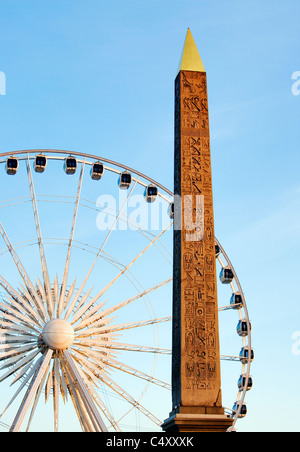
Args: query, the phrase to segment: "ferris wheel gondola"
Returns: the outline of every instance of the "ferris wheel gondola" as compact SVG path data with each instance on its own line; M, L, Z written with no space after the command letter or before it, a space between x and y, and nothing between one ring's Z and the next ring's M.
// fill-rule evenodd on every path
M232 412L233 410L233 417L237 415L238 415L239 420L240 419L244 418L247 414L247 405L243 403L239 402L236 402L233 407Z
M237 332L239 336L244 336L244 337L248 336L249 332L248 327L249 329L249 323L248 325L247 319L244 319L240 320L237 326ZM250 331L252 327L250 322Z
M239 356L240 360L243 364L246 364L250 362L253 362L254 358L254 350L251 348L247 347L243 347L240 352Z
M45 155L41 154L40 154L35 157L34 166L34 168L35 172L39 173L43 173L45 171L47 164L47 158Z
M171 219L174 219L175 213L175 203L173 202L172 201L169 205L168 210L168 214Z
M77 162L76 158L72 157L73 156L68 156L65 160L64 167L64 171L69 175L73 175L76 173L77 167Z
M156 186L152 184L146 187L145 190L144 196L145 198L148 203L153 203L157 198L158 194L158 190Z
M132 176L130 172L126 171L125 171L120 174L118 184L120 189L127 190L128 190L132 182Z
M248 377L247 374L242 374L244 375L241 375L238 381L238 387L241 392L245 390L245 389L248 391L252 389L253 385L253 380L251 376Z
M94 163L93 164L91 168L90 174L92 179L95 180L100 180L102 177L104 172L104 168L103 164L99 161L98 161Z
M224 284L229 284L233 281L234 275L231 268L229 267L225 267L224 269L223 267L220 273L220 277L219 275L220 281Z
M9 175L16 175L17 172L19 167L19 163L18 159L12 156L8 158L6 162L6 173Z
M242 308L243 306L243 298L241 294L239 293L233 293L230 299L230 306L234 309L238 309L238 310Z

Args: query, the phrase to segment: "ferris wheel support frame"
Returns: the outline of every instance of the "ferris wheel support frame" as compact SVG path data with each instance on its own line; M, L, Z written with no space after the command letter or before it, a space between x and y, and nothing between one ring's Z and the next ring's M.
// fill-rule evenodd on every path
M147 186L142 179L155 185L165 192L173 199L174 194L165 187L142 173L122 164L95 155L61 150L39 149L0 153L0 158L16 155L23 156L19 159L26 161L31 200L33 208L44 282L45 291L46 307L39 304L39 298L36 294L36 289L32 284L20 260L1 223L0 224L0 232L24 282L28 301L24 300L25 311L33 310L28 302L32 301L39 317L43 321L53 317L54 313L50 311L53 305L51 301L52 295L51 288L43 245L37 207L37 203L30 163L35 154L52 154L77 156L81 158L81 170L78 185L72 224L68 245L68 250L64 272L64 277L56 313L58 318L64 308L62 290L67 287L68 270L77 216L85 164L92 164L85 159L99 160L124 170L134 173L138 177L133 179L135 183L118 214L114 222L117 222L136 184ZM79 383L70 396L77 397L77 408L80 412L81 424L86 431L108 431L97 409L87 396L86 382L81 377L77 365L67 350L64 354L64 360L68 370L68 374ZM53 354L47 353L38 361L34 367L35 374L29 386L11 429L18 432L33 399L34 393L43 379L43 371L49 364ZM251 325L249 319L248 311L241 285L234 269L228 257L220 243L215 237L215 241L231 269L243 301L243 305L249 333L248 340L248 346L251 351ZM135 261L151 246L157 241L160 237L173 223L171 223L163 232L153 239L147 247L130 263L122 270L112 282L101 291L101 296L109 288L112 283L128 270ZM132 328L142 324L160 323L171 318L164 318L138 323L128 324L126 328L118 324L118 330ZM239 393L240 406L235 414L234 426L241 412L247 389ZM0 275L0 283L13 300L14 290ZM88 277L104 247L113 228L111 228L87 276ZM250 376L251 359L248 360L247 367L245 388L247 388ZM48 159L61 160L64 158L55 155ZM145 292L149 292L166 283L165 282ZM38 280L39 289L42 294L43 288ZM120 344L120 349L126 349L126 344ZM107 168L117 174L117 169ZM127 301L119 305L126 305ZM166 196L160 195L166 200ZM149 349L152 353L155 349Z

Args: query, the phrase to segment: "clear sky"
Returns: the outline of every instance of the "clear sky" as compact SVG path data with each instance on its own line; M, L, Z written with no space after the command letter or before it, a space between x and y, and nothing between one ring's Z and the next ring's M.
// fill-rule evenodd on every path
M292 335L300 329L300 297L298 292L300 237L299 127L300 97L294 87L292 77L300 68L300 39L299 28L300 4L297 0L116 0L0 0L0 71L6 75L6 95L0 95L0 152L39 148L65 149L95 154L121 162L146 174L173 190L173 156L174 80L187 29L191 29L207 72L208 80L216 235L232 260L244 290L253 327L253 343L257 357L253 367L254 388L247 398L249 415L239 425L241 431L279 431L300 430L300 357L292 352ZM1 191L7 200L5 179L0 180Z

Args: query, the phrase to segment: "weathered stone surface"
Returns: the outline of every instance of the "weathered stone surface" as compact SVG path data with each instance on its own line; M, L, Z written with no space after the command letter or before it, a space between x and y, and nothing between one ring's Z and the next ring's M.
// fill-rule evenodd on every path
M205 431L209 430L226 431L232 421L225 415L222 407L217 289L213 201L210 144L207 81L203 66L199 64L194 66L203 68L203 71L180 70L175 81L175 175L174 184L175 204L173 310L173 343L172 384L173 410L162 428L180 431ZM175 200L180 197L182 206ZM188 31L187 40L192 39ZM197 51L194 58L200 58ZM189 53L189 65L192 57ZM189 50L194 48L194 43ZM183 430L187 428L194 430Z

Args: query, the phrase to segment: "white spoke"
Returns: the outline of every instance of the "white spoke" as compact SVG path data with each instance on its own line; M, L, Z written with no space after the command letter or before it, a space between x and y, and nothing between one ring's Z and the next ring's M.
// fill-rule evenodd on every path
M2 413L0 417L4 416L3 415L9 407L14 401L23 389L28 383L30 379L34 374L39 367L43 359L43 357L41 357L33 366L30 370L27 375L24 375L24 378L21 384L15 393L3 412ZM31 365L32 367L32 365L31 361L26 367L26 372ZM22 375L21 374L20 379ZM16 378L15 381L17 381Z
M152 347L137 345L123 343L119 343L114 341L109 344L105 343L105 346L103 346L103 341L101 340L90 339L86 338L85 340L80 342L81 345L85 345L89 347L93 347L93 346L97 347L102 345L104 349L108 349L120 351L126 351L137 352L150 353L166 355L171 355L173 350L169 349L164 349L157 347Z
M73 295L75 289L76 281L76 277L72 284L65 298L64 307L64 309L66 309Z
M4 320L6 319L1 319L0 325L1 331L2 332L24 333L25 332L30 335L36 336L36 330L35 332L32 328L26 327L28 326L18 324L13 322L8 322Z
M25 290L24 293L24 297L23 297L3 278L0 274L0 285L10 296L12 298L17 302L19 306L20 306L24 305L29 312L32 312L32 308L31 308L29 303L24 299L26 296ZM32 300L32 303L39 307L41 303L40 302L39 298L35 299L36 298L31 298L29 294L28 295L28 301ZM39 310L40 316L39 316L41 319L42 313L41 315L42 310Z
M81 168L81 173L80 175L74 211L70 237L69 240L67 256L65 265L63 278L61 290L57 310L57 317L60 317L63 309L64 303L67 284L70 264L71 253L73 241L75 229L78 212L78 208L79 204L82 185L84 170L85 162L83 162Z
M98 432L102 431L95 427L95 422L93 418L93 416L88 406L87 408L86 405L77 387L75 386L74 386L77 397L79 410L84 419L85 425L85 431L91 433Z
M71 373L73 377L73 381L77 383L77 388L79 392L87 410L91 412L92 416L92 421L97 431L107 432L107 430L105 425L96 407L92 398L83 381L79 371L69 352L65 349L64 356L65 356Z
M57 357L55 357L53 361L52 377L53 379L53 398L54 418L54 428L55 432L58 432L58 427L59 427L58 423L59 407L59 385L60 381L59 372L59 361Z
M171 390L171 385L163 381L157 379L140 371L129 366L114 359L110 357L106 359L102 358L103 363L107 363L109 367L115 368L119 370L132 375L166 389Z
M11 316L6 312L1 320L1 332L4 333L10 332L14 333L21 332L26 332L26 333L34 335L38 333L32 328L24 324L24 325L19 321L14 318L16 317Z
M24 366L16 376L13 381L12 380L11 386L21 379L23 377L24 377L27 372L32 365L32 362L30 362L25 366Z
M129 200L136 185L137 181L136 179L136 181L130 192L127 197L114 222L111 227L102 245L97 254L95 259L79 289L75 298L73 305L75 305L82 292L99 258L102 253L105 246L113 230L123 211ZM67 319L70 314L65 316L66 321ZM101 295L99 295L98 299Z
M58 355L58 357L60 365L60 374L61 390L61 394L64 402L65 404L68 398L68 386L66 378L66 375L64 371L63 360L63 353L60 351Z
M78 298L76 296L72 302L69 307L66 313L65 318L67 319L71 314L74 309L77 302L78 302ZM89 297L93 289L92 287L82 298L79 303L77 308L75 309L77 310L83 305L84 305L86 301ZM74 317L71 322L72 325L74 322Z
M1 234L6 245L12 257L20 275L22 278L29 293L30 293L31 297L38 299L39 297L34 286L31 281L28 275L17 254L4 228L1 222L0 223L0 234ZM42 316L41 319L43 321L45 320Z
M8 314L6 310L4 313L3 319L1 321L1 325L5 326L3 322L3 320L10 320L11 322L16 324L19 328L22 326L24 326L28 330L32 332L38 333L38 331L28 323L24 321L22 321L18 319L13 315Z
M170 390L171 388L170 384L163 381L157 379L138 370L116 360L109 356L108 355L104 347L102 351L93 350L89 347L83 346L77 344L76 351L82 354L87 358L93 359L96 362L101 366L105 365L105 366L114 368L147 381L156 385L164 388Z
M20 354L21 355L23 355L37 348L37 344L33 345L29 345L21 347L16 348L14 351L3 353L1 353L1 356L0 361L5 360L8 358L13 358L17 357L21 358ZM40 351L35 351L30 355L25 357L24 360L20 361L15 367L12 373L19 368L25 364L31 359L32 359L32 356L36 356L39 352ZM1 382L9 376L11 375L10 371L9 370L8 373L0 377L0 382ZM4 366L1 367L1 370L6 367L7 367L7 361Z
M44 285L40 282L39 278L37 276L37 283L39 291L41 295L42 300L44 300L46 301L46 305L48 313L48 316L51 318L53 310L52 308L52 304L50 303L49 302L47 298ZM43 303L42 304L43 311L45 311L45 309ZM52 300L52 297L51 298Z
M87 358L89 358L93 360L99 364L99 362L102 366L108 354L106 348L100 346L93 349L90 348L81 344L76 344L76 349L74 346L73 350L83 355ZM106 362L107 364L107 359Z
M40 295L38 302L38 306L42 311L45 315L46 318L50 318L50 314L51 310L48 303L44 286L39 279L38 275L37 278L37 289ZM47 310L48 314L47 316L46 310Z
M84 368L89 368L97 379L101 380L103 383L109 387L142 413L150 419L156 424L160 426L161 425L161 421L143 406L115 382L106 374L103 377L103 369L101 366L95 365L90 361L83 358L85 357L78 357L77 355L76 359L83 364Z
M81 333L82 334L77 335L78 339L80 337L88 337L96 335L101 335L103 334L117 332L125 330L147 326L160 323L167 322L171 321L172 317L166 317L162 318L158 318L149 320L123 324L110 327L111 328L100 327L101 323L100 321L98 329L96 324L93 328L88 328Z
M47 403L49 399L50 393L52 386L51 372L49 372L48 375L47 381L45 387L45 403Z
M36 313L24 299L21 303L19 299L16 299L16 297L12 298L6 295L5 300L5 305L8 309L1 309L2 313L10 310L10 307L13 307L19 312L27 318L34 322L34 326L40 327L40 320L37 320L36 316L38 315Z
M95 402L108 421L109 421L116 432L121 432L121 430L119 426L114 418L112 414L107 407L100 398L98 394L96 392L91 384L90 385L87 379L85 379L86 384L93 397L95 401Z
M134 322L121 325L114 326L104 331L107 332L113 332L125 330L147 326L171 321L173 319L170 317L166 317L162 318L159 318L143 321Z
M4 337L0 336L0 344L24 344L27 342L31 342L35 340L36 340L36 338L32 336L28 335L18 335L18 336L11 334L6 333L6 334L2 336Z
M30 416L28 422L26 430L26 432L28 432L35 413L38 403L39 400L42 392L47 375L49 371L49 364L48 367L45 372L41 382L36 393Z
M93 386L94 385L97 387L97 385L95 381L94 374L85 366L82 370L82 377L95 402L115 430L119 432L121 431L117 423L108 409L104 404L97 393L96 392ZM94 384L90 384L89 379ZM75 355L74 359L77 360ZM88 356L85 354L84 352L84 356Z
M95 432L96 430L95 425L92 418L93 418L90 408L86 406L82 398L82 394L79 389L77 383L75 378L74 380L74 375L67 360L64 351L62 359L67 378L69 382L68 388L79 420L81 424L84 431L89 432Z
M72 349L72 355L73 357L84 370L85 368L85 372L88 373L95 386L97 386L96 382L95 381L95 376L99 376L99 374L103 375L105 379L107 372L104 366L100 364L97 360L95 362L89 357L85 351L80 350L76 350Z
M50 362L53 352L50 348L44 356L43 355L43 360L39 368L36 372L32 379L24 398L19 410L11 427L10 432L19 432L22 426L23 422L32 402L32 400L43 378L45 372Z
M221 360L234 361L240 362L240 357L238 356L225 355L221 355L220 358Z
M61 364L67 385L70 396L75 410L79 421L83 431L87 432L91 430L91 424L90 420L86 417L86 412L82 410L82 402L80 401L80 397L73 383L72 378L69 373L69 369L67 368L66 359L63 355L60 359Z
M8 350L6 351L15 350L19 345L20 347L21 343L20 342L11 342L13 343L5 344L0 344L0 354L1 352L1 351ZM22 345L23 344L25 345L32 344L33 341L22 341Z
M104 311L99 314L94 314L102 308L102 305L99 305L90 310L87 315L83 316L80 323L76 327L76 331L88 326L93 323L97 320L102 319L107 316L137 300L145 296L166 285L173 280L171 278L149 289L142 292L137 295L122 302ZM80 317L80 312L73 318L72 324L76 323L76 322Z
M118 394L135 408L136 408L143 414L158 426L161 426L162 422L153 414L142 405L136 400L127 392L113 381L110 377L106 376L104 380L102 377L98 377L103 381L103 383L109 387L115 392Z
M58 302L59 290L59 286L57 274L56 274L53 285L53 290L52 294L54 306L56 306Z
M37 331L36 328L40 325L36 323L36 321L31 320L31 319L28 315L26 316L23 314L18 310L10 305L0 302L0 310L4 313L4 317L14 319L18 322L20 322ZM6 314L9 313L10 315Z
M106 319L101 319L101 326L104 326L110 324L115 319L113 318L108 318ZM86 328L86 324L85 326L79 327L75 327L74 330L77 334L77 331L79 331ZM95 322L95 326L97 323L98 322Z
M46 311L43 304L42 297L37 294L37 297L33 296L20 284L19 283L20 288L18 290L18 298L17 302L27 309L27 311L31 313L37 322L40 323L44 324L46 320L42 320L48 318ZM41 320L41 321L37 319L37 315ZM36 310L38 314L35 313L35 308Z
M102 297L105 292L127 271L150 247L168 230L173 223L171 223L156 237L148 244L146 248L127 265L110 283L106 285L106 287L100 291L96 297L89 303L85 306L85 311L80 312L80 315L82 315L101 297ZM79 290L79 293L85 285L85 281L84 284ZM65 316L66 321L67 320L67 316Z
M43 244L38 211L34 186L29 158L28 155L27 170L28 178L30 190L33 209L36 230L38 241L41 262L41 266L42 270L44 284L46 291L46 297L48 304L48 308L51 314L52 319L54 315L54 309L50 282L45 253Z

